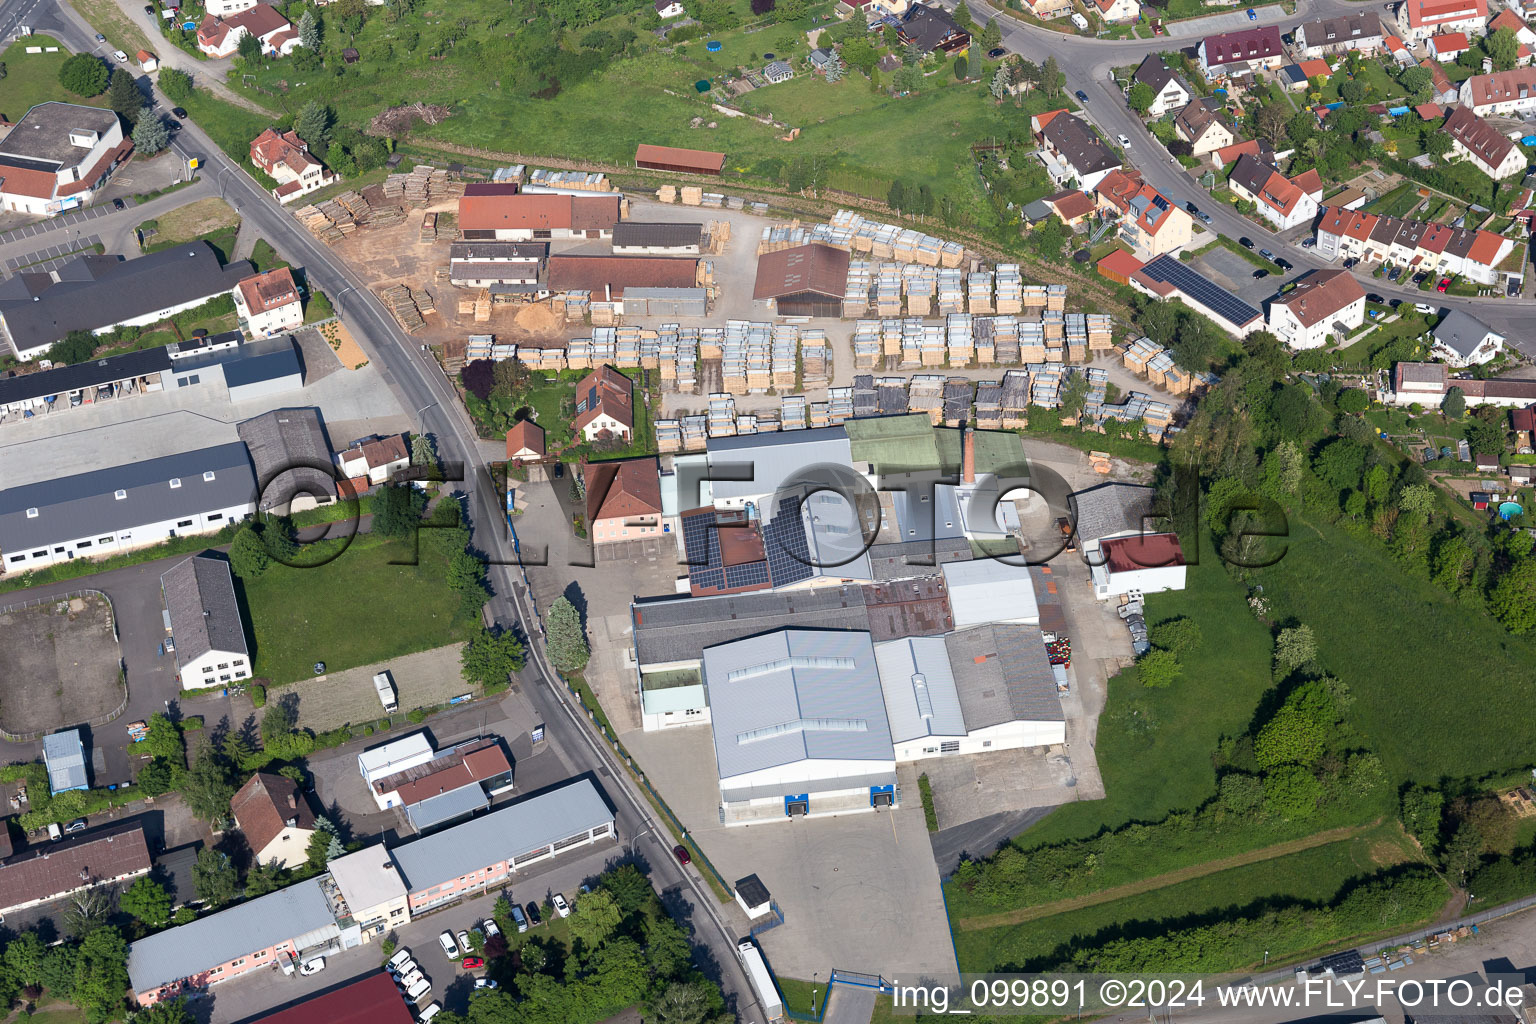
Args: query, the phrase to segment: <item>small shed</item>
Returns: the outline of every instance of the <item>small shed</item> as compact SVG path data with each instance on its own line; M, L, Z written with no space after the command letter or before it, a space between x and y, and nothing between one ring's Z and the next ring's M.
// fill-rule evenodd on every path
M43 751L50 791L53 795L72 790L84 790L89 788L85 757L79 729L72 729L43 737Z
M349 65L357 63L360 59L359 51L356 48L349 47L342 49L342 56L344 63Z
M137 52L135 59L138 64L144 72L148 73L158 70L160 64L157 57L148 51L142 49Z
M765 66L763 73L766 80L771 84L778 84L794 78L794 71L790 64L784 61L774 61Z
M771 897L769 892L755 873L738 880L734 885L735 901L746 914L749 919L755 919L771 913Z

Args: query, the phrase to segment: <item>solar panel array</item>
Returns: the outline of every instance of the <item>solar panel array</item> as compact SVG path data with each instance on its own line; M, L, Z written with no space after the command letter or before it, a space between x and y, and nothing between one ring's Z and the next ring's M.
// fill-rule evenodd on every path
M1183 293L1233 324L1241 326L1261 316L1259 310L1168 254L1164 254L1146 264L1140 271L1154 280L1172 285Z
M770 576L775 587L787 586L810 578L817 573L812 563L800 510L800 497L786 497L779 500L778 514L765 526L764 541L768 557Z
M723 565L714 512L709 511L684 517L682 521L683 538L691 586L699 590L730 590L754 586L766 586L772 583L768 561L760 561L728 566Z

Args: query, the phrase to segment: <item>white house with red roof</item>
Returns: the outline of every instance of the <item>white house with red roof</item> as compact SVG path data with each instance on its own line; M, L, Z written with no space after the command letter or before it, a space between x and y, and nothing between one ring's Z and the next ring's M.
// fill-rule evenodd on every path
M1121 236L1136 248L1138 257L1145 259L1176 251L1189 243L1192 235L1193 219L1190 214L1141 179L1139 172L1117 170L1106 176L1095 188L1100 209L1119 216Z
M1364 324L1366 293L1353 275L1345 270L1315 270L1298 279L1295 287L1270 302L1268 325L1271 332L1292 349L1302 350L1323 346L1336 333L1342 336Z
M1523 115L1536 110L1536 67L1524 67L1501 72L1471 76L1462 83L1456 97L1461 105L1481 117L1497 115Z
M683 16L685 12L683 5L679 0L654 0L654 8L659 18L666 20Z
M204 6L205 13L221 18L226 18L232 15L248 10L257 6L258 0L207 0Z
M259 3L223 19L211 13L206 15L197 29L198 49L209 57L221 58L233 56L238 50L240 39L247 34L256 37L261 44L263 54L288 56L300 43L297 31L290 22L272 7Z
M1455 110L1446 118L1442 129L1452 140L1452 155L1470 162L1489 177L1499 180L1524 171L1527 163L1523 150L1501 132L1468 108L1462 107Z
M0 209L48 217L90 203L95 194L107 183L116 167L132 153L132 141L125 138L119 117L113 110L56 102L46 102L32 107L0 142Z
M267 337L295 329L303 324L302 304L297 286L289 268L283 267L241 280L233 295L237 314L251 337Z
M1429 54L1441 63L1453 63L1471 47L1465 32L1448 32L1434 35L1427 40L1427 47Z
M1317 254L1326 259L1354 258L1402 266L1415 272L1462 275L1480 284L1496 285L1499 265L1513 249L1515 241L1482 229L1453 228L1333 207L1323 207L1316 226Z
M1235 194L1254 203L1256 211L1274 226L1277 231L1283 231L1311 221L1317 214L1323 193L1323 186L1317 171L1313 169L1288 179L1272 165L1254 156L1240 155L1227 183Z
M1107 23L1132 22L1138 20L1140 13L1140 5L1139 0L1094 0L1094 5L1100 16Z
M1278 68L1285 61L1285 51L1279 28L1275 26L1261 26L1207 37L1197 45L1198 62L1206 79L1211 82L1228 77L1238 77L1258 70Z
M308 146L293 130L282 132L269 128L251 142L250 162L278 183L271 193L279 202L285 204L335 182L336 176L309 153Z
M1410 46L1427 40L1436 34L1452 32L1463 32L1469 36L1480 37L1485 33L1488 11L1487 0L1401 0L1397 7L1396 26L1399 37Z
M576 415L572 427L588 441L630 440L633 430L633 385L629 378L605 364L590 372L576 387Z

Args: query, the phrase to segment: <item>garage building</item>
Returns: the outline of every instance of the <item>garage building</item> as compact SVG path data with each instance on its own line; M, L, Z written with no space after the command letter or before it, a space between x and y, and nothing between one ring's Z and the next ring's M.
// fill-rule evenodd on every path
M685 173L718 176L723 172L725 153L643 144L637 147L635 159L636 167Z
M894 749L873 648L868 632L786 629L709 648L703 652L703 674L709 700L724 822L729 825L862 811L894 805L897 799Z
M763 254L759 257L753 300L773 302L778 315L784 317L841 317L850 257L847 251L819 243L811 243Z

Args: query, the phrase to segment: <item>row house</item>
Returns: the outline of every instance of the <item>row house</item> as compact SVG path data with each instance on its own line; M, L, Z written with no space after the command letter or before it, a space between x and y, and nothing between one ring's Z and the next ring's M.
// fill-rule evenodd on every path
M1402 266L1412 271L1461 275L1480 284L1493 285L1497 283L1497 267L1515 246L1513 241L1484 230L1455 229L1439 224L1427 224L1333 207L1324 207L1317 225L1317 252L1326 259L1353 258Z
M1527 163L1521 148L1470 109L1463 107L1454 111L1444 122L1443 131L1452 139L1452 155L1467 160L1489 177L1499 180L1524 171Z
M1427 41L1432 35L1449 32L1463 32L1471 36L1481 37L1485 32L1488 13L1487 0L1403 0L1398 5L1396 15L1396 28L1398 36L1409 46Z
M1523 115L1536 110L1536 67L1525 67L1502 72L1471 76L1462 83L1457 96L1461 105L1482 118L1494 115Z

